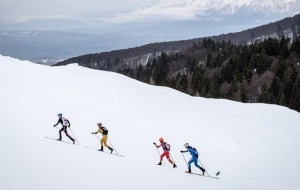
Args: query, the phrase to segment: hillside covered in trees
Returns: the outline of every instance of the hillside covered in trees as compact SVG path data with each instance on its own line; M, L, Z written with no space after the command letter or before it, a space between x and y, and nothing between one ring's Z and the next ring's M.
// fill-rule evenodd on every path
M270 38L263 41L251 44L239 45L235 45L228 41L216 42L208 38L193 44L193 46L185 51L170 54L162 53L156 58L144 65L140 65L134 68L130 67L116 71L133 78L150 84L166 86L176 89L193 96L198 96L210 98L223 98L243 102L247 102L252 103L256 102L282 105L298 111L300 111L300 40L299 36L293 39L283 37L280 39Z
M66 64L77 63L83 66L95 69L112 71L116 71L125 67L134 67L140 64L145 65L149 60L152 61L156 57L162 52L169 53L174 53L183 51L192 46L193 43L197 43L204 38L195 38L186 40L165 42L159 42L131 48L118 50L114 50L109 52L104 52L82 55L65 60L57 63L53 66L68 65ZM280 38L284 36L292 39L300 34L300 14L294 15L296 16L286 18L276 22L264 25L249 29L239 32L224 34L209 37L211 40L220 42L225 41L230 41L234 44L246 44L253 43L256 41L262 41L269 38ZM199 26L200 30L203 26Z
M83 55L65 60L56 64L55 66L77 63L80 65L94 69L118 72L133 78L149 84L167 86L191 95L212 98L221 98L244 102L258 102L282 105L300 112L300 79L299 72L300 68L299 64L300 60L300 14L272 23L235 33L224 34L207 38L199 38L179 41L155 43L133 48Z

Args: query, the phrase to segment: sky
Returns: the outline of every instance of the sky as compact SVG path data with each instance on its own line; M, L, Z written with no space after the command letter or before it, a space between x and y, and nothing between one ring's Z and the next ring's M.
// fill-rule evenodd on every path
M108 189L113 190L125 189L136 190L175 190L190 189L245 190L299 190L300 182L300 140L300 116L299 112L277 105L241 103L227 100L193 97L170 88L149 85L116 73L90 69L73 64L65 66L53 67L35 64L28 61L23 61L0 55L0 84L1 88L0 99L0 147L1 151L0 162L0 189L7 190L23 189L28 190L51 190L55 189L90 190ZM221 172L218 180L199 176L186 174L187 167L184 159L189 160L192 156L188 153L181 155L185 142L198 149L201 164L210 176L216 176L217 171ZM122 157L114 156L94 151L100 148L100 141L90 132L95 132L100 121L108 130L108 141ZM65 143L46 139L45 136L55 139L59 137L58 130L62 126L52 127L58 120L57 113L62 113L71 123L68 133L77 139L76 145L66 144L72 142L62 133L62 139ZM153 142L157 143L160 136L171 145L171 157L178 167L174 169L164 158L165 165L158 166L160 149L154 147ZM192 165L192 172L200 173L199 169ZM94 150L84 148L88 146Z
M300 0L195 0L146 0L142 1L138 0L47 0L43 1L37 0L1 0L0 13L0 29L29 29L58 30L92 31L105 33L114 32L132 32L146 27L147 29L153 27L159 28L170 25L177 26L173 31L179 28L184 28L187 30L200 30L199 25L204 25L207 32L202 34L229 32L238 31L252 26L256 26L297 14L300 9ZM212 24L224 26L216 28ZM197 34L201 35L201 31Z

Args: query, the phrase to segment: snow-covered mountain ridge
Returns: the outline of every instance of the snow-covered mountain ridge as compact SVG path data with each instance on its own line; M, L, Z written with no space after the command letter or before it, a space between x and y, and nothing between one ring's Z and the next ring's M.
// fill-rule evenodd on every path
M75 64L59 67L49 67L0 56L0 84L1 88L0 101L0 147L2 151L0 159L1 189L97 189L101 188L116 189L181 189L185 188L222 189L288 189L295 190L299 188L300 166L298 161L300 157L299 143L300 127L299 129L300 117L299 113L280 106L259 104L245 104L223 100L208 99L192 97L168 88L148 85L115 73L86 69ZM180 150L184 149L183 144L187 142L196 147L200 154L199 158L209 173L214 176L217 171L221 170L221 179L217 180L184 174L186 166ZM125 158L112 156L85 149L84 146L99 148L99 140L89 134L97 129L96 123L100 121L109 129L109 140L120 154L125 154ZM58 130L52 126L57 122L57 115L61 111L71 123L71 129L81 146L70 145L45 139L44 136L58 138ZM171 154L179 168L173 169L169 163L164 166L157 166L159 159L158 153L152 143L157 142L159 137L163 137L171 146ZM190 154L184 154L186 159L190 158ZM193 165L193 172L199 172ZM63 140L69 140L63 135Z
M213 13L215 11L219 11L225 15L229 14L233 14L242 9L246 9L250 11L264 14L273 13L277 13L288 12L292 9L296 2L296 0L262 0L264 1L258 0L243 0L239 1L227 0L183 0L169 1L171 0L161 0L159 4L155 6L160 6L164 8L173 8L173 9L177 8L193 10L200 15L204 15Z

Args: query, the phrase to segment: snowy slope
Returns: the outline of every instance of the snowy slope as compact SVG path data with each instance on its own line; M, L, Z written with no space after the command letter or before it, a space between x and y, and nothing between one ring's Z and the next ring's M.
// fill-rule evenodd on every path
M298 190L300 186L300 139L300 114L296 112L280 106L260 104L245 104L224 100L195 98L165 87L157 87L144 84L115 73L92 70L80 67L75 64L63 67L49 67L0 56L0 119L0 147L1 151L0 164L0 189L10 190L21 189L73 189L147 189L181 189L185 188L198 189L244 190L251 189L283 189ZM218 180L185 174L186 166L180 150L184 149L183 144L187 142L196 147L200 154L200 160L211 176L215 176L216 171L221 170L221 179ZM97 130L96 123L101 121L109 130L109 140L119 153L126 155L124 158L101 153L84 148L84 146L99 148L99 140L89 133ZM58 130L52 126L57 122L59 111L72 123L71 129L82 146L75 146L45 139L45 136L58 138ZM171 154L179 168L173 169L169 163L164 166L156 166L159 160L158 154L152 143L157 142L159 137L164 137L167 142L171 144ZM192 171L199 172L193 165ZM185 154L185 158L189 159L191 155ZM69 140L63 135L64 141Z

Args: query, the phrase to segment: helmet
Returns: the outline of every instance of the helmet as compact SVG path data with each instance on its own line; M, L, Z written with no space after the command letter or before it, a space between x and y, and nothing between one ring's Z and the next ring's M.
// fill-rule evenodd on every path
M97 123L97 124L100 128L102 125L102 123Z
M186 148L190 147L189 146L189 143L185 143L184 146Z
M159 141L162 142L165 140L163 138L159 138Z
M62 113L58 113L57 116L62 117Z

